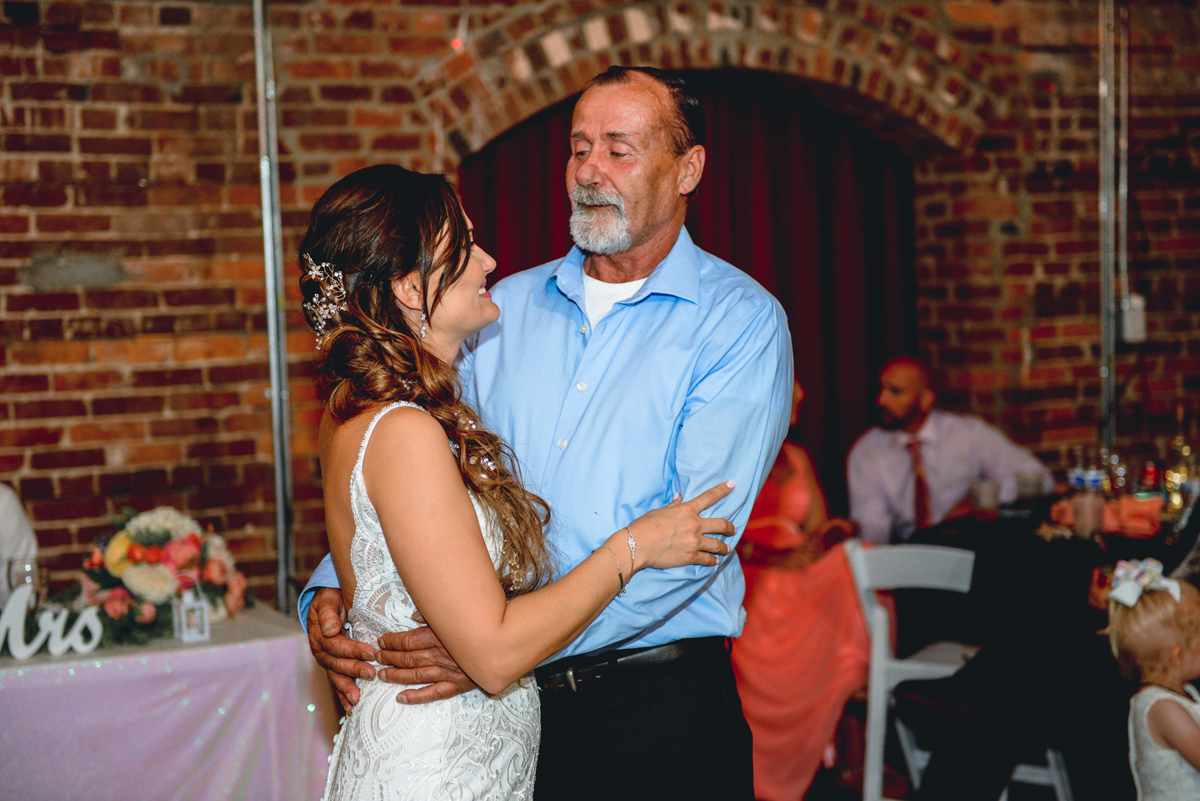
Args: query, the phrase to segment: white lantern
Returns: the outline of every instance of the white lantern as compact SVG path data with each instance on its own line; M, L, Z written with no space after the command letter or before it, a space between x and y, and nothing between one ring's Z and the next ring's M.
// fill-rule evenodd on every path
M188 642L206 641L210 639L209 620L209 606L206 600L198 596L193 589L186 589L181 597L175 598L173 602L174 632L176 638Z

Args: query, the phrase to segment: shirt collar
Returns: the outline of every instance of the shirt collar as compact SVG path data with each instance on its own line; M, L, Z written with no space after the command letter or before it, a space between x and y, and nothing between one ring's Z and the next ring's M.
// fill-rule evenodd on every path
M693 242L687 230L683 226L674 245L666 257L652 272L638 292L626 302L636 302L652 294L668 295L697 304L700 298L700 273L704 254ZM567 297L580 302L583 296L582 282L584 254L576 245L571 250L549 274L543 289L547 294L554 286Z
M922 426L914 436L904 431L898 431L894 432L897 441L902 447L906 447L910 441L916 440L927 445L931 445L937 442L941 429L942 418L937 409L931 410Z

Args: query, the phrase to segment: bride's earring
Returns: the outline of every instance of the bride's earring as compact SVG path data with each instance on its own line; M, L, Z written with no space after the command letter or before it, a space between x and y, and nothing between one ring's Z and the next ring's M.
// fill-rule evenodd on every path
M418 333L419 338L423 339L426 337L427 329L426 325L427 321L426 313L422 312L421 317L421 324Z

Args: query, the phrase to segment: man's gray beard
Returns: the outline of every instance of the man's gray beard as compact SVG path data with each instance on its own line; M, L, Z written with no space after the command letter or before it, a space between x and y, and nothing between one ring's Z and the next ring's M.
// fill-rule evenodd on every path
M573 239L580 250L599 255L613 255L625 252L632 247L632 239L625 214L623 198L617 192L596 189L578 185L571 191L572 211L570 222L570 231ZM611 208L594 210L584 207L607 205Z

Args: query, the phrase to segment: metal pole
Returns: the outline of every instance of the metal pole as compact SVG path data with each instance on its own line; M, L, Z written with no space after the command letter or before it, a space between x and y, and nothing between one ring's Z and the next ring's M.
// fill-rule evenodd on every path
M1130 290L1128 270L1128 168L1129 78L1130 61L1129 48L1129 6L1127 2L1121 5L1118 37L1119 79L1118 83L1119 101L1119 114L1117 140L1118 163L1117 168L1117 243L1118 289L1120 293L1123 320L1130 310Z
M291 605L292 543L291 533L293 497L290 444L289 400L284 309L282 238L278 164L278 149L272 43L266 24L264 0L254 0L259 154L270 373L275 490L277 569L277 587L276 600L279 610L286 612Z
M1099 30L1099 80L1098 85L1100 105L1099 183L1100 265L1100 307L1101 331L1099 375L1101 382L1101 414L1100 437L1101 445L1112 450L1115 438L1115 384L1116 308L1114 287L1115 269L1114 215L1115 185L1115 116L1114 91L1115 64L1114 41L1114 0L1101 0Z

